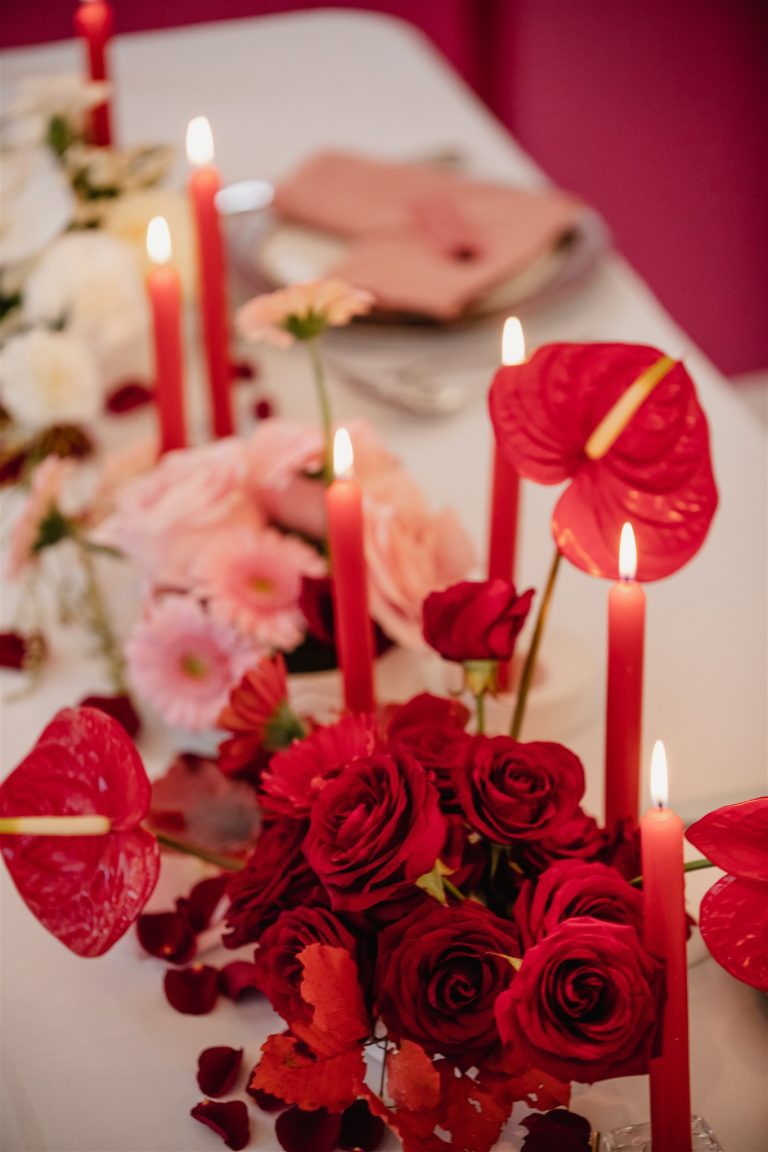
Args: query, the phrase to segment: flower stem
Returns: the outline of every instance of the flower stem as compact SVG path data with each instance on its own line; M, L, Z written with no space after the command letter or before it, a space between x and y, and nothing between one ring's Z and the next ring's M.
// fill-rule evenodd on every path
M388 1039L385 1039L379 1088L379 1096L383 1101L384 1092L386 1068L389 1050L389 1044Z
M313 372L320 409L324 443L323 479L326 486L330 485L333 480L332 442L333 434L332 416L321 356L315 340L308 340L307 348Z
M533 634L520 679L510 733L513 739L519 738L524 718L527 699L548 614L561 558L561 553L556 549L550 568L545 589L539 608Z
M695 860L684 863L684 873L692 872L714 867L714 863L705 858ZM640 875L629 881L630 885L637 888L642 888L643 884L643 876Z
M106 660L113 689L117 694L128 694L125 673L125 660L119 643L114 633L97 577L93 557L89 548L83 539L74 537L86 582L85 603L89 626L96 636L100 653Z
M206 849L175 838L154 829L149 829L161 846L181 854L189 855L215 865L225 871L241 871L244 866L244 861L235 858L217 854Z
M478 734L483 734L485 730L485 692L481 692L475 696L476 716L476 730Z
M455 898L463 902L466 898L457 886L456 886L444 876L442 879L443 885L446 891L450 893Z

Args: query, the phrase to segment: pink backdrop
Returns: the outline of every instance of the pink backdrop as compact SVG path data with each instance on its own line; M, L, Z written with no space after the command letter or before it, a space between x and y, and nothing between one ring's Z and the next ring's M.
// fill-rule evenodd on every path
M729 374L768 366L768 150L765 145L768 104L768 3L764 0L366 0L337 5L309 0L113 0L118 32L318 7L370 9L396 15L420 27L557 182L591 201L609 221L617 243L675 317L724 372ZM3 47L70 36L72 7L64 0L39 0L34 4L6 6L0 36Z

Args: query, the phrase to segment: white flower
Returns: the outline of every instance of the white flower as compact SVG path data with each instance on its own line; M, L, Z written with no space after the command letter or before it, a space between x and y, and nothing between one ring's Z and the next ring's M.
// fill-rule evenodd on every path
M83 338L94 351L105 384L133 373L148 374L148 314L146 296L136 259L131 249L114 237L95 232L75 232L62 237L43 256L26 282L22 312L27 323L65 323L68 332Z
M45 141L50 121L55 117L63 119L76 136L82 133L85 113L108 98L111 86L107 83L86 80L81 73L62 73L24 76L18 81L13 95L3 114L3 140L6 145L35 143L39 144Z
M28 148L4 153L0 167L0 267L7 268L31 259L57 238L67 228L75 213L75 199L71 187L47 148Z
M173 262L179 273L185 297L193 297L196 291L196 260L194 232L188 196L175 190L163 188L131 191L112 199L105 199L102 203L101 226L103 230L130 245L136 254L144 273L149 271L150 263L146 247L147 226L154 216L163 216L168 224L172 239Z
M90 350L83 341L70 334L39 329L13 337L0 354L0 394L3 403L20 423L35 428L58 422L78 422L91 420L99 413L101 399L98 371Z

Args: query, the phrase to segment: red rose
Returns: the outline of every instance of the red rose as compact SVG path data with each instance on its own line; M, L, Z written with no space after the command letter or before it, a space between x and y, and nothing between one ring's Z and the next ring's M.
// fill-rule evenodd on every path
M231 903L226 918L230 931L224 938L225 945L234 948L258 940L265 929L277 919L281 912L305 903L326 903L325 895L317 878L311 871L301 850L306 824L291 820L277 820L263 825L254 850L247 860L244 869L233 876L228 889Z
M457 806L452 772L465 764L470 737L464 730L470 714L467 708L458 701L434 696L428 693L423 693L392 710L386 729L386 737L390 748L405 750L418 760L440 792L444 808L455 810Z
M496 843L511 844L518 840L539 840L551 834L574 816L584 791L584 771L579 759L563 745L549 742L520 743L507 736L478 736L469 744L467 768L456 773L454 778L459 802L468 822L474 830Z
M445 840L446 827L437 792L418 763L405 752L367 756L352 763L323 788L315 802L304 847L308 862L329 892L332 908L360 911L395 896L416 879L431 870Z
M427 643L446 659L458 662L473 660L507 660L511 658L517 637L525 622L534 593L532 589L518 596L514 585L507 580L493 579L484 581L462 581L441 591L431 593L423 602L423 632Z
M391 1038L413 1040L431 1054L443 1054L466 1068L481 1061L500 1043L494 1015L494 1002L515 978L515 970L504 956L519 956L519 944L514 926L471 900L449 908L433 900L403 921L391 925L381 933L375 979L375 1002Z
M516 848L516 862L528 872L536 874L544 871L554 862L565 859L574 859L590 861L598 860L611 864L612 860L605 858L607 836L594 819L578 807L574 815L566 822L558 827L549 835L539 840L520 843ZM641 868L636 868L629 878L639 874ZM625 877L626 873L620 870Z
M598 1080L647 1072L648 1059L654 1054L659 1021L663 965L643 949L634 929L589 918L567 920L527 952L513 984L497 999L496 1019L504 1043L511 1046L516 1057L560 1079L589 1083Z
M521 887L513 911L523 945L527 949L552 932L563 921L577 917L587 917L608 922L627 924L642 935L643 901L641 893L630 885L615 869L599 863L583 863L566 859L554 864L535 880L527 879Z
M356 939L337 917L327 909L316 907L298 907L281 913L277 920L262 933L254 960L257 983L276 1011L291 1025L298 1021L309 1022L312 1016L312 1008L302 998L300 989L305 970L296 956L306 947L315 942L345 949L354 957L356 952Z

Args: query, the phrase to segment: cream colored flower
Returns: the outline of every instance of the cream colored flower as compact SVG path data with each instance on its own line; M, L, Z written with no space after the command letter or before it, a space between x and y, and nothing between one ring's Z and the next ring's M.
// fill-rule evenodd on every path
M101 398L98 372L93 356L84 341L68 333L37 329L13 337L0 354L0 394L3 403L18 422L29 427L41 427L58 422L76 423L93 419L99 413Z
M12 97L3 114L3 143L7 146L14 146L45 143L51 120L57 118L65 122L72 136L83 135L85 113L108 98L111 88L108 83L86 80L81 73L60 73L24 76L18 82Z
M174 190L153 188L130 192L116 198L103 201L101 220L102 229L130 246L136 255L143 273L148 273L150 263L146 248L147 225L154 216L164 216L170 229L174 264L180 275L185 296L193 297L197 287L194 230L187 196Z
M4 269L30 260L56 239L70 224L75 212L75 199L69 184L48 149L40 147L21 149L4 153L0 165L0 266Z
M288 347L295 339L310 340L322 333L327 326L345 326L354 316L367 314L375 300L368 292L358 289L339 279L324 279L290 286L272 293L255 297L239 309L236 318L238 330L246 340L261 341L280 347Z

